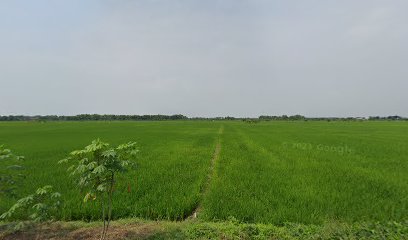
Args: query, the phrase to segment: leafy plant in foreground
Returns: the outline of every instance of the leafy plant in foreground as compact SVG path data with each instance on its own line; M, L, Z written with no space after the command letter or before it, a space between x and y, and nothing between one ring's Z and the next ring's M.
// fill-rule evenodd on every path
M71 152L69 157L60 161L59 163L70 162L74 164L67 169L69 170L73 176L77 176L77 184L81 189L85 189L86 191L84 198L84 202L91 200L98 200L101 204L102 219L104 224L101 239L105 239L112 216L112 205L115 180L115 176L119 173L125 172L132 165L131 158L137 154L138 150L135 142L131 142L114 147L110 147L110 145L97 139L83 149Z
M14 216L20 214L22 219L30 219L29 223L37 223L52 220L55 218L53 214L58 210L61 204L60 200L61 194L57 192L53 192L52 187L48 185L37 189L36 192L18 200L8 211L0 215L0 220L13 220ZM20 230L27 224L21 220L14 228L16 230Z
M22 166L17 163L25 158L24 157L13 154L11 150L10 149L6 149L3 145L0 145L0 162L4 162L5 167L0 168L0 194L7 194L13 196L14 196L14 191L16 186L17 178L22 178L24 174L21 174L21 172L16 174L13 170L20 170L24 168Z

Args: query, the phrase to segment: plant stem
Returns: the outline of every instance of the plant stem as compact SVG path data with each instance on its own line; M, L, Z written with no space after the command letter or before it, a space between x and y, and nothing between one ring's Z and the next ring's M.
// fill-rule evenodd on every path
M112 199L113 195L114 179L114 172L112 172L111 175L110 184L111 182L110 186L108 200L108 216L107 231L108 229L110 224L112 212Z
M105 239L105 234L106 224L105 211L105 207L104 200L105 202L104 195L102 192L101 197L101 203L102 213L103 225L103 229L102 234L100 239L103 240Z

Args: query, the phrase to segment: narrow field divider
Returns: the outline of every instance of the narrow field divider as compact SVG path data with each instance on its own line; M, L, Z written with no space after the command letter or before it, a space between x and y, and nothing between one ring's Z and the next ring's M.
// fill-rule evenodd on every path
M186 219L196 219L201 211L202 209L202 200L203 198L206 194L209 188L212 179L215 174L215 166L220 154L221 150L221 135L223 134L224 128L225 127L221 126L218 131L218 134L215 149L213 155L211 159L210 165L206 180L204 182L200 192L200 199L196 207L193 211Z

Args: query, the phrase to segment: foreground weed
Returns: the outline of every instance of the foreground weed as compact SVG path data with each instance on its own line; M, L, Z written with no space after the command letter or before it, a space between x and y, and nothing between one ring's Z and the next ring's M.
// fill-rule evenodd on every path
M61 206L60 198L61 194L52 190L52 186L48 185L37 189L36 192L18 200L8 211L0 215L0 220L13 220L14 215L19 215L19 219L29 219L29 221L20 221L14 225L14 230L20 230L27 226L33 225L35 223L39 223L47 221L51 221L55 219L54 215Z
M5 162L6 164L5 168L0 168L0 194L6 194L11 196L15 196L16 184L19 178L23 178L24 176L21 171L15 172L17 170L21 170L24 168L18 163L25 158L24 157L15 155L10 149L6 149L3 145L0 145L0 162Z

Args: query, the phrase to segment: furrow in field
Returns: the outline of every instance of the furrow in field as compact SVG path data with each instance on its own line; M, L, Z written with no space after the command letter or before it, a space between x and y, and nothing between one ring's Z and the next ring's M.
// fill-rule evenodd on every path
M220 154L221 148L221 136L224 130L224 126L221 126L218 131L218 137L216 145L213 156L211 160L210 167L208 173L207 178L203 185L200 195L201 195L200 200L197 205L197 206L192 213L187 219L193 219L197 218L198 215L202 208L202 202L203 196L205 196L207 192L212 179L215 173L214 169L215 169L216 162L218 159Z

